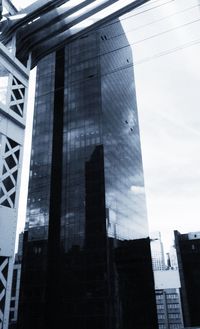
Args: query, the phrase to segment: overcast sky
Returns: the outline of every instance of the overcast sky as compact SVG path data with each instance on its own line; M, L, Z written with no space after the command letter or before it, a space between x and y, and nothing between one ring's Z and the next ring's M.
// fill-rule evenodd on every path
M168 1L155 1L152 6L145 6L145 9L163 4L163 5L152 10L144 12L125 21L126 29L130 31L128 35L131 44L134 43L135 74L141 137L149 222L150 230L157 230L161 232L166 247L173 237L172 232L175 228L184 233L190 231L200 231L200 108L200 43L189 46L194 39L200 41L200 13L198 0L178 0ZM176 52L163 56L157 55L177 47ZM141 43L142 39L149 39ZM141 8L138 12L145 11ZM143 24L143 28L137 29ZM150 24L158 20L159 22Z
M133 47L135 66L135 75L140 127L143 157L149 225L151 231L157 230L161 231L166 250L173 237L172 231L177 228L181 233L199 230L200 204L200 115L199 107L200 87L200 42L200 19L199 0L152 0L150 4L142 7L133 13L131 18L123 17L122 21L128 37ZM21 202L18 231L22 230L25 212L22 200ZM23 196L27 188L27 179L28 171L23 177ZM33 104L33 88L30 88L29 111ZM27 164L29 155L26 147L25 152L25 159ZM30 136L26 141L26 145L30 145ZM30 118L27 129L30 131ZM162 55L169 51L169 55ZM21 7L24 2L20 1Z

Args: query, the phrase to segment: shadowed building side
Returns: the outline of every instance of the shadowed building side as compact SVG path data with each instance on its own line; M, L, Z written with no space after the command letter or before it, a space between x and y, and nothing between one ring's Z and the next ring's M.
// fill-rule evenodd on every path
M175 239L175 243L177 254L178 263L181 285L181 296L182 302L184 323L185 327L196 327L200 326L200 315L199 311L200 305L200 283L199 279L200 275L200 232L195 232L184 234L179 233L178 231L174 231Z
M115 259L119 284L120 308L120 318L121 324L120 328L125 328L130 329L135 328L142 328L149 329L158 328L155 303L155 297L152 292L154 289L154 280L153 276L150 252L150 241L148 237L147 239L140 239L129 241L122 241L118 242L118 246L115 250Z

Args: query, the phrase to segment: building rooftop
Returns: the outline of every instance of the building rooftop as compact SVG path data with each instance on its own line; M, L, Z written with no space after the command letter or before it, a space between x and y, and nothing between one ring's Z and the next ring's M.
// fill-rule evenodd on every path
M155 288L156 290L160 289L165 289L180 288L180 283L179 274L178 270L167 270L163 271L154 271Z

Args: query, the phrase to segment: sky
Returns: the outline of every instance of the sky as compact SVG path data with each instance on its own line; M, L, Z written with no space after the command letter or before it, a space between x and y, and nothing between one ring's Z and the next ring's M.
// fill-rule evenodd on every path
M38 0L11 0L12 2L18 10L22 9L28 6L37 1Z
M173 239L173 230L177 229L182 233L193 231L200 231L199 223L200 211L200 117L199 105L200 73L200 0L152 0L150 4L144 6L130 14L122 17L122 22L128 38L133 48L135 77L144 171L149 225L150 231L160 230L166 253ZM31 81L29 93L29 114L27 124L27 136L25 142L24 165L20 206L18 233L23 229L25 214L25 196L27 192L28 170L30 147L31 115L33 108L34 90L33 86L35 74L35 69L31 76ZM24 2L20 0L20 7Z
M183 49L183 45L189 44L194 40L200 41L200 2L196 0L181 0L169 1L156 1L153 5L166 4L152 10L131 18L129 23L125 19L124 24L127 30L131 30L128 35L131 44L135 43L133 50L135 62L135 75L143 159L149 225L151 231L157 230L161 231L163 243L166 249L173 237L172 231L176 229L183 233L191 231L200 231L199 221L200 213L200 128L199 94L200 80L200 43ZM181 48L176 51L164 56L155 56L174 48ZM159 19L158 23L150 24L150 23ZM156 34L160 34L155 37L149 38ZM169 29L171 32L163 33ZM143 24L143 28L137 29ZM138 12L145 10L141 8ZM147 39L142 42L138 40Z

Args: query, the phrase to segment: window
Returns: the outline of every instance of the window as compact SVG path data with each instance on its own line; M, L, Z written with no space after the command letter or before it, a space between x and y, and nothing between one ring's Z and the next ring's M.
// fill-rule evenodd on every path
M158 314L158 319L160 320L161 319L165 319L165 315L163 314Z
M175 294L168 294L167 297L167 299L176 299L177 297L177 295Z
M175 303L176 304L168 304L168 308L171 309L175 309L179 308L179 304Z
M180 318L180 314L178 313L171 313L173 314L169 314L169 319L176 319Z
M40 247L35 247L33 248L34 254L38 254L37 255L41 254L42 250L42 248Z
M165 324L159 324L159 329L166 329L166 328Z
M10 319L13 320L14 318L14 311L10 311Z
M11 300L10 307L13 308L15 307L15 300Z

